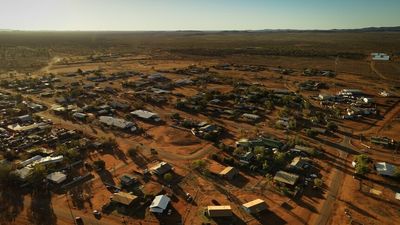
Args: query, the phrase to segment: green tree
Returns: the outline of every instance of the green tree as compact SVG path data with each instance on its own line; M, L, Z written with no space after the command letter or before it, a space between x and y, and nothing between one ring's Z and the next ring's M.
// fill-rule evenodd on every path
M106 164L104 160L97 160L93 162L93 164L97 171L100 171L105 169L105 166Z
M359 175L365 175L370 172L370 169L369 164L371 161L371 159L366 155L362 154L355 157L355 164L356 162L355 169L355 173Z
M327 129L331 131L337 131L338 130L338 126L335 122L331 121L330 120L327 124Z
M35 186L42 184L45 179L47 175L47 170L45 166L41 164L36 164L32 169L30 173L27 178L27 180Z
M314 187L319 188L321 188L323 184L323 181L321 179L317 178L315 178L314 181Z
M165 175L164 173L163 179L167 182L168 182L172 181L173 177L174 176L170 173L166 173Z

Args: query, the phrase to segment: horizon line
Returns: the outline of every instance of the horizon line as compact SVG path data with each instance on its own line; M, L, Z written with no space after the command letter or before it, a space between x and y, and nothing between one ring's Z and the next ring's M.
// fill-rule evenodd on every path
M203 29L205 30L197 29L182 29L160 30L89 30L91 29L85 30L73 30L65 29L67 30L49 29L1 29L0 27L0 32L245 32L268 31L329 31L352 30L375 29L400 28L400 25L396 26L374 26L354 28L331 28L323 29L319 28L311 29L289 28L277 28L273 29L269 28L257 29Z

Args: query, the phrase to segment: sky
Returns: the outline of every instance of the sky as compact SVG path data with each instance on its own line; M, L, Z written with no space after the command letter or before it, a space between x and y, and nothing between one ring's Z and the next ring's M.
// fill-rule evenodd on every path
M400 26L400 0L0 0L0 29L27 30L108 30L123 31L146 30L248 30L271 29L329 29L358 28L374 26L378 27L385 26Z

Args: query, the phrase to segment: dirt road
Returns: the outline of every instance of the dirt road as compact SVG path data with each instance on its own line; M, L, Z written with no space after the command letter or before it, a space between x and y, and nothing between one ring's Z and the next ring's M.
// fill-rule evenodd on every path
M329 187L327 198L324 202L319 213L319 217L316 221L315 225L324 225L328 224L334 209L334 203L339 195L340 188L343 184L343 181L345 176L344 169L347 156L348 158L348 153L342 149L338 149L339 156L336 160L338 163L339 168L335 168L334 171L333 178ZM348 136L344 136L343 141L339 144L345 149L352 149L351 140Z

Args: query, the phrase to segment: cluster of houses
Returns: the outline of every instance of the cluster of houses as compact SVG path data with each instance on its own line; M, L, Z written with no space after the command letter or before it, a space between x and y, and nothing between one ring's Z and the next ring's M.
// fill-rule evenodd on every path
M255 72L260 72L266 70L266 67L262 65L250 65L232 64L220 64L213 66L214 69L221 70L234 70L238 71Z
M46 179L50 184L59 185L65 184L68 180L68 174L66 174L64 169L66 166L65 156L56 151L57 147L63 145L70 145L75 142L78 144L73 147L71 146L71 151L76 151L79 156L80 151L87 148L90 144L90 140L78 132L73 130L68 130L60 128L55 128L50 120L35 115L35 111L31 110L28 114L19 115L18 111L10 113L2 110L9 107L9 103L14 104L15 96L1 93L0 98L0 110L2 111L0 125L0 147L4 160L1 161L1 164L12 165L13 172L20 179L21 185L29 185L29 180L27 180L36 166L40 165L48 168ZM74 162L67 162L71 164Z
M213 218L217 218L232 217L234 214L230 205L214 205L212 206L207 206L205 212L207 216ZM267 210L267 205L265 201L261 199L256 199L249 202L247 202L241 205L241 208L246 212L253 215L256 215L263 212L263 211Z
M342 119L353 119L360 118L364 116L375 115L378 113L374 99L365 94L364 92L358 89L343 89L335 95L323 94L319 94L318 99L322 105L346 104L349 106L345 110L344 115L342 115Z

